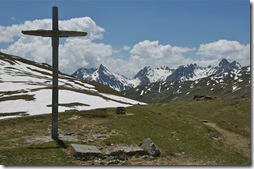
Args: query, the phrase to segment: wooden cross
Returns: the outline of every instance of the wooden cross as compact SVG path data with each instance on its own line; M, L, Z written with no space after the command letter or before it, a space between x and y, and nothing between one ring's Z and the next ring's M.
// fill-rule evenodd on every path
M47 37L51 37L52 39L52 58L53 62L52 79L52 128L51 135L52 139L56 140L60 139L58 137L58 56L59 38L64 37L71 37L86 36L87 34L86 32L70 31L63 31L58 29L58 9L55 5L52 8L52 30L36 30L22 31L23 34L37 36Z

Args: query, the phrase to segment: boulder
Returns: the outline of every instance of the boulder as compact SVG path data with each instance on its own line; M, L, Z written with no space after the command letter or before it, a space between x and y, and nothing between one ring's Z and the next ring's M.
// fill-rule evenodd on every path
M117 107L116 112L117 114L121 114L125 115L126 114L125 111L125 107Z
M145 139L138 145L145 150L148 154L153 156L154 157L159 156L161 152L158 148L150 138L146 138L148 139Z

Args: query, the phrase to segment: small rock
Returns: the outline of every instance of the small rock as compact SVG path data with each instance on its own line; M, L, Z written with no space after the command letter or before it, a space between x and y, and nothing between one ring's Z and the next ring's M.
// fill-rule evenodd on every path
M68 136L76 135L73 133L66 133L63 135Z
M210 121L206 120L201 120L201 122L208 123Z
M116 112L117 114L121 114L125 115L126 114L125 111L125 107L117 107Z
M217 136L213 136L211 137L212 139L217 141L222 139L222 137Z

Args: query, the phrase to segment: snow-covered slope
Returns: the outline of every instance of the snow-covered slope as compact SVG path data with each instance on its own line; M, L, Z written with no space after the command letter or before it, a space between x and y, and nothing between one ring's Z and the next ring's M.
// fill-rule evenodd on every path
M52 96L51 85L52 83L51 66L30 61L24 59L19 57L0 53L0 119L28 115L33 115L51 113ZM121 94L103 85L94 85L86 83L82 81L61 73L59 73L59 112L62 112L70 110L85 110L110 107L129 106L136 104L144 104L134 100L128 99L121 96L115 96Z

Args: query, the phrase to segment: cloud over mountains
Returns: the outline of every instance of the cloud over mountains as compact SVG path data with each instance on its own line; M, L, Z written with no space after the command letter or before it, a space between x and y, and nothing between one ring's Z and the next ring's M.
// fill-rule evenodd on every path
M242 65L250 65L250 44L242 44L237 41L224 40L220 40L213 42L207 42L195 48L184 47L180 46L173 46L169 44L162 44L158 41L144 40L135 44L132 46L123 46L119 48L116 48L109 44L102 43L106 30L98 25L89 17L82 17L66 20L59 20L59 28L62 30L69 30L84 31L89 34L85 37L61 39L59 48L60 50L59 60L60 70L70 74L81 67L85 67L89 68L94 67L98 67L101 63L115 72L123 74L131 78L137 71L147 65L154 67L165 65L173 68L174 67L187 64L194 61L200 65L214 64L223 58L230 60L236 60ZM23 35L21 34L21 30L47 29L51 29L51 19L37 19L39 20L27 21L21 24L17 24L9 26L0 26L0 43L8 44L5 49L0 49L1 52L17 55L25 58L39 62L45 62L51 64L51 38L36 37ZM196 57L192 57L187 53L195 53Z

